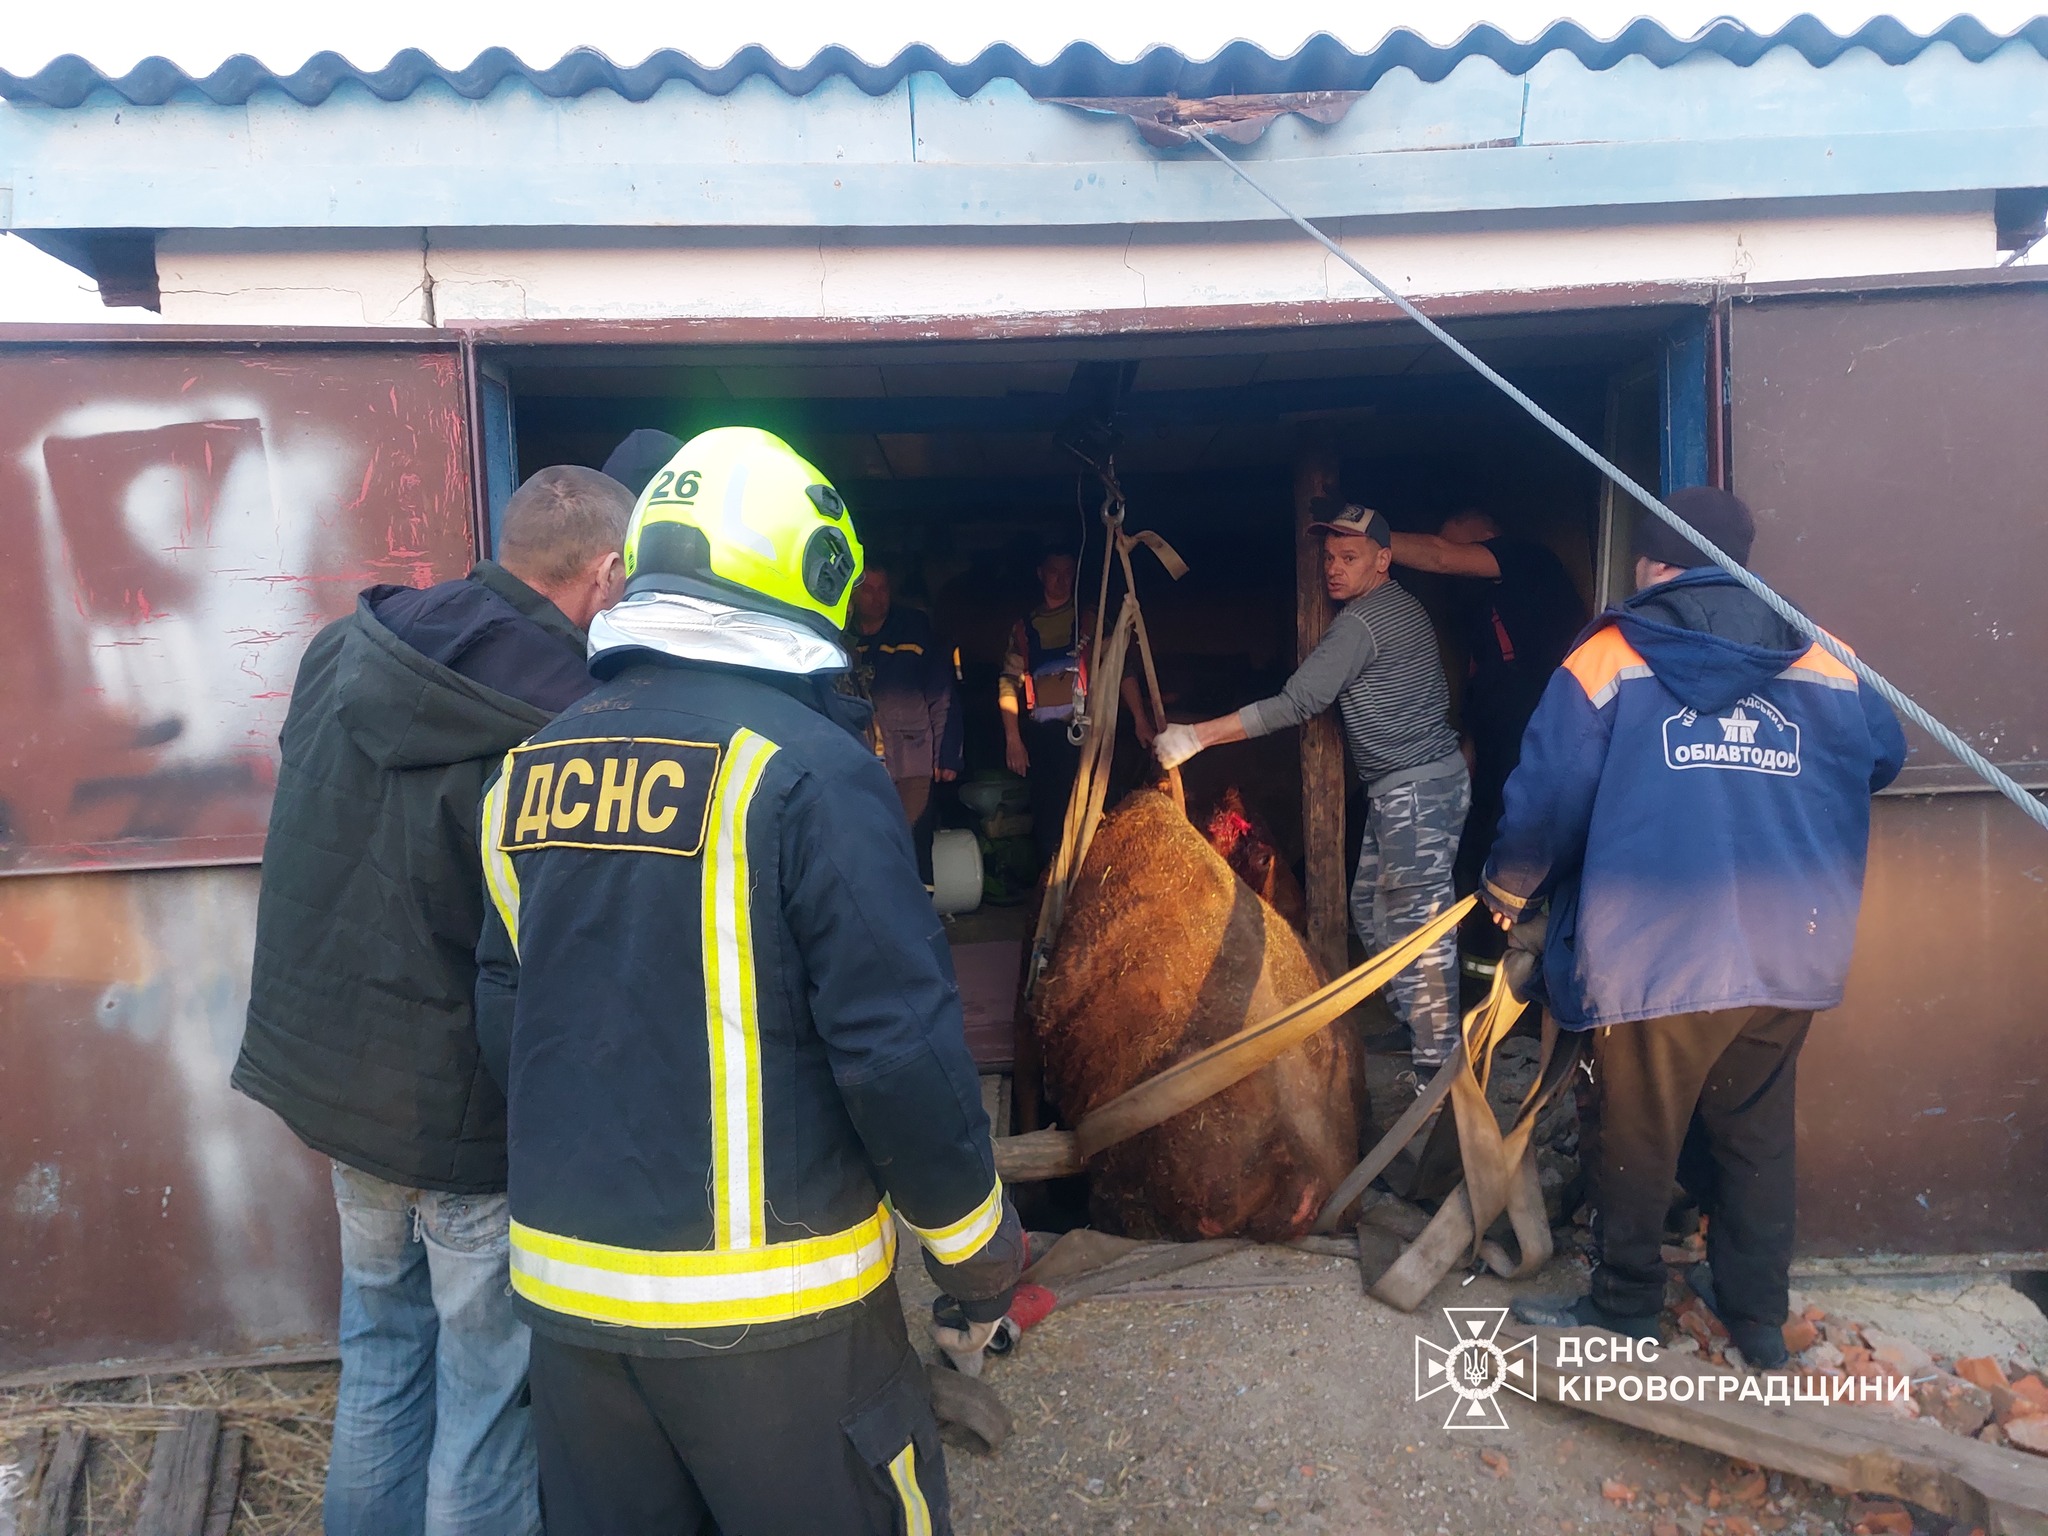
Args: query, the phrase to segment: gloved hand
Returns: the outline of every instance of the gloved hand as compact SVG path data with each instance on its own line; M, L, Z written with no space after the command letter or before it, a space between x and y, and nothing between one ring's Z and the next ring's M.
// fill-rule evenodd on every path
M1163 768L1170 770L1189 760L1205 749L1193 726L1185 724L1169 724L1159 731L1153 743L1154 756Z
M968 1377L979 1377L988 1348L1007 1319L1000 1317L977 1323L962 1319L959 1325L951 1326L935 1317L932 1326L932 1338L957 1370Z
M1535 912L1509 927L1506 952L1501 961L1511 991L1518 1001L1528 1002L1537 996L1532 984L1539 982L1547 934L1548 912Z

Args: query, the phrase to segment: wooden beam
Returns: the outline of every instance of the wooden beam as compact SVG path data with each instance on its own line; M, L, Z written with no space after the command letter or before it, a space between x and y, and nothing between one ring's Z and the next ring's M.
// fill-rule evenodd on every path
M1040 1129L1009 1136L995 1136L993 1143L997 1173L1005 1183L1012 1184L1060 1178L1081 1172L1084 1166L1074 1132L1058 1129Z
M87 1451L87 1432L73 1424L63 1428L41 1482L34 1507L24 1529L28 1536L66 1536L84 1471Z
M229 1536L238 1503L245 1456L246 1436L242 1429L227 1429L221 1433L214 1466L201 1536Z
M210 1408L189 1411L177 1426L157 1433L141 1509L135 1527L135 1536L204 1536L221 1436L219 1414Z
M1685 1357L1662 1356L1655 1364L1570 1366L1553 1365L1558 1349L1550 1342L1537 1370L1539 1396L1601 1417L1835 1487L1906 1500L1994 1536L2048 1533L2048 1460L1947 1433L1928 1424L1845 1404L1770 1404L1694 1393L1689 1401L1649 1400L1647 1392L1627 1401L1614 1389L1598 1395L1595 1377L1691 1377L1716 1383L1729 1373L1710 1370ZM1530 1335L1509 1326L1494 1341L1504 1346ZM1567 1381L1579 1382L1572 1399L1562 1396ZM1563 1334L1543 1329L1537 1336L1553 1341ZM1584 1329L1587 1338L1607 1340L1606 1334Z
M1344 810L1346 778L1343 748L1336 720L1329 713L1308 721L1301 732L1302 820L1308 924L1307 949L1330 977L1348 970L1349 934L1345 872ZM1336 450L1325 435L1305 428L1297 444L1293 483L1297 561L1297 659L1306 657L1323 635L1331 616L1322 581L1320 541L1307 537L1315 500L1339 494L1339 464Z

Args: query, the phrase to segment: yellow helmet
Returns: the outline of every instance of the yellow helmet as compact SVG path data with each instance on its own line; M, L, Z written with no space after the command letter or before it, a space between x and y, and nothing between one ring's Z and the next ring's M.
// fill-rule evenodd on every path
M679 592L796 618L836 639L845 626L850 591L865 567L862 546L842 498L820 472L775 435L757 428L734 426L707 430L688 441L649 482L637 501L622 550L628 595L646 591Z

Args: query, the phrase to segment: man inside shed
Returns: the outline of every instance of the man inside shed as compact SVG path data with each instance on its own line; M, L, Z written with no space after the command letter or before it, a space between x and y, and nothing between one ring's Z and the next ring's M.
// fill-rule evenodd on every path
M509 1295L506 1103L480 1058L472 1001L484 907L477 821L488 766L595 686L585 663L586 629L623 592L622 544L634 503L617 480L568 465L538 471L509 498L494 560L479 561L467 578L424 589L376 586L308 645L281 735L282 759L263 862L248 1020L233 1086L277 1113L305 1144L329 1157L341 1229L340 1384L323 1510L326 1536L530 1536L541 1528L526 1387L530 1340Z
M1471 807L1460 840L1454 884L1460 893L1475 890L1499 822L1504 785L1519 759L1521 737L1549 681L1587 619L1585 603L1558 555L1538 540L1507 536L1490 512L1467 507L1444 520L1435 534L1392 532L1393 564L1457 578L1453 591L1455 620L1467 670L1459 717L1472 771ZM1495 942L1482 952L1497 957L1499 935L1485 924L1482 932L1467 935L1467 944Z
M1420 602L1390 578L1392 534L1380 512L1326 500L1310 533L1322 537L1325 592L1340 607L1319 643L1277 695L1213 720L1165 727L1153 748L1162 765L1173 768L1206 748L1295 727L1334 705L1339 713L1351 768L1365 785L1369 808L1351 898L1352 922L1368 953L1377 953L1419 929L1453 902L1453 865L1470 801L1469 772L1449 716L1449 694L1434 630ZM1411 1034L1411 1073L1405 1083L1414 1091L1447 1060L1457 1040L1456 936L1448 933L1387 987L1392 1009Z
M1795 1221L1795 1068L1814 1013L1841 1002L1854 942L1868 845L1871 796L1897 776L1906 751L1897 717L1847 666L1802 634L1665 523L1645 521L1637 538L1636 595L1604 615L1552 679L1529 726L1481 891L1504 927L1548 909L1537 995L1565 1030L1591 1031L1600 1130L1592 1164L1597 1254L1587 1296L1518 1298L1517 1317L1540 1326L1594 1325L1639 1338L1656 1336L1667 1274L1659 1251L1675 1175L1708 1215L1708 1276L1693 1281L1752 1367L1782 1366ZM1748 561L1756 527L1748 506L1727 491L1702 486L1673 493L1669 510L1740 563Z
M1060 847L1070 795L1081 763L1081 746L1067 735L1077 713L1085 710L1089 687L1100 684L1091 674L1090 637L1076 600L1078 561L1073 551L1055 544L1046 546L1036 567L1041 603L1013 624L998 683L998 704L1005 736L1006 766L1029 783L1035 850L1041 866L1050 866ZM1120 698L1142 748L1151 750L1157 727L1134 674L1118 680Z
M872 562L852 591L847 641L874 708L879 750L909 821L921 877L928 887L933 883L932 855L937 813L935 785L957 779L961 768L963 733L950 654L940 643L929 614L896 602L892 571Z

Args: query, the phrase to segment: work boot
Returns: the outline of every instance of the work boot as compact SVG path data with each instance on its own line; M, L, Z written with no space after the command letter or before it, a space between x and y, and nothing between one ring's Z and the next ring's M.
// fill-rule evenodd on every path
M1593 1326L1631 1338L1655 1340L1660 1336L1658 1315L1628 1316L1607 1312L1588 1295L1574 1296L1551 1294L1516 1297L1511 1304L1512 1313L1518 1321L1531 1326L1565 1328Z
M1731 1341L1748 1365L1757 1370L1773 1370L1785 1367L1790 1357L1784 1341L1782 1326L1751 1322L1731 1322L1721 1313L1709 1263L1701 1262L1690 1267L1685 1274L1687 1284L1727 1330Z
M1784 1368L1789 1362L1789 1351L1785 1343L1781 1326L1745 1322L1728 1324L1731 1341L1748 1365L1757 1370L1775 1370Z

